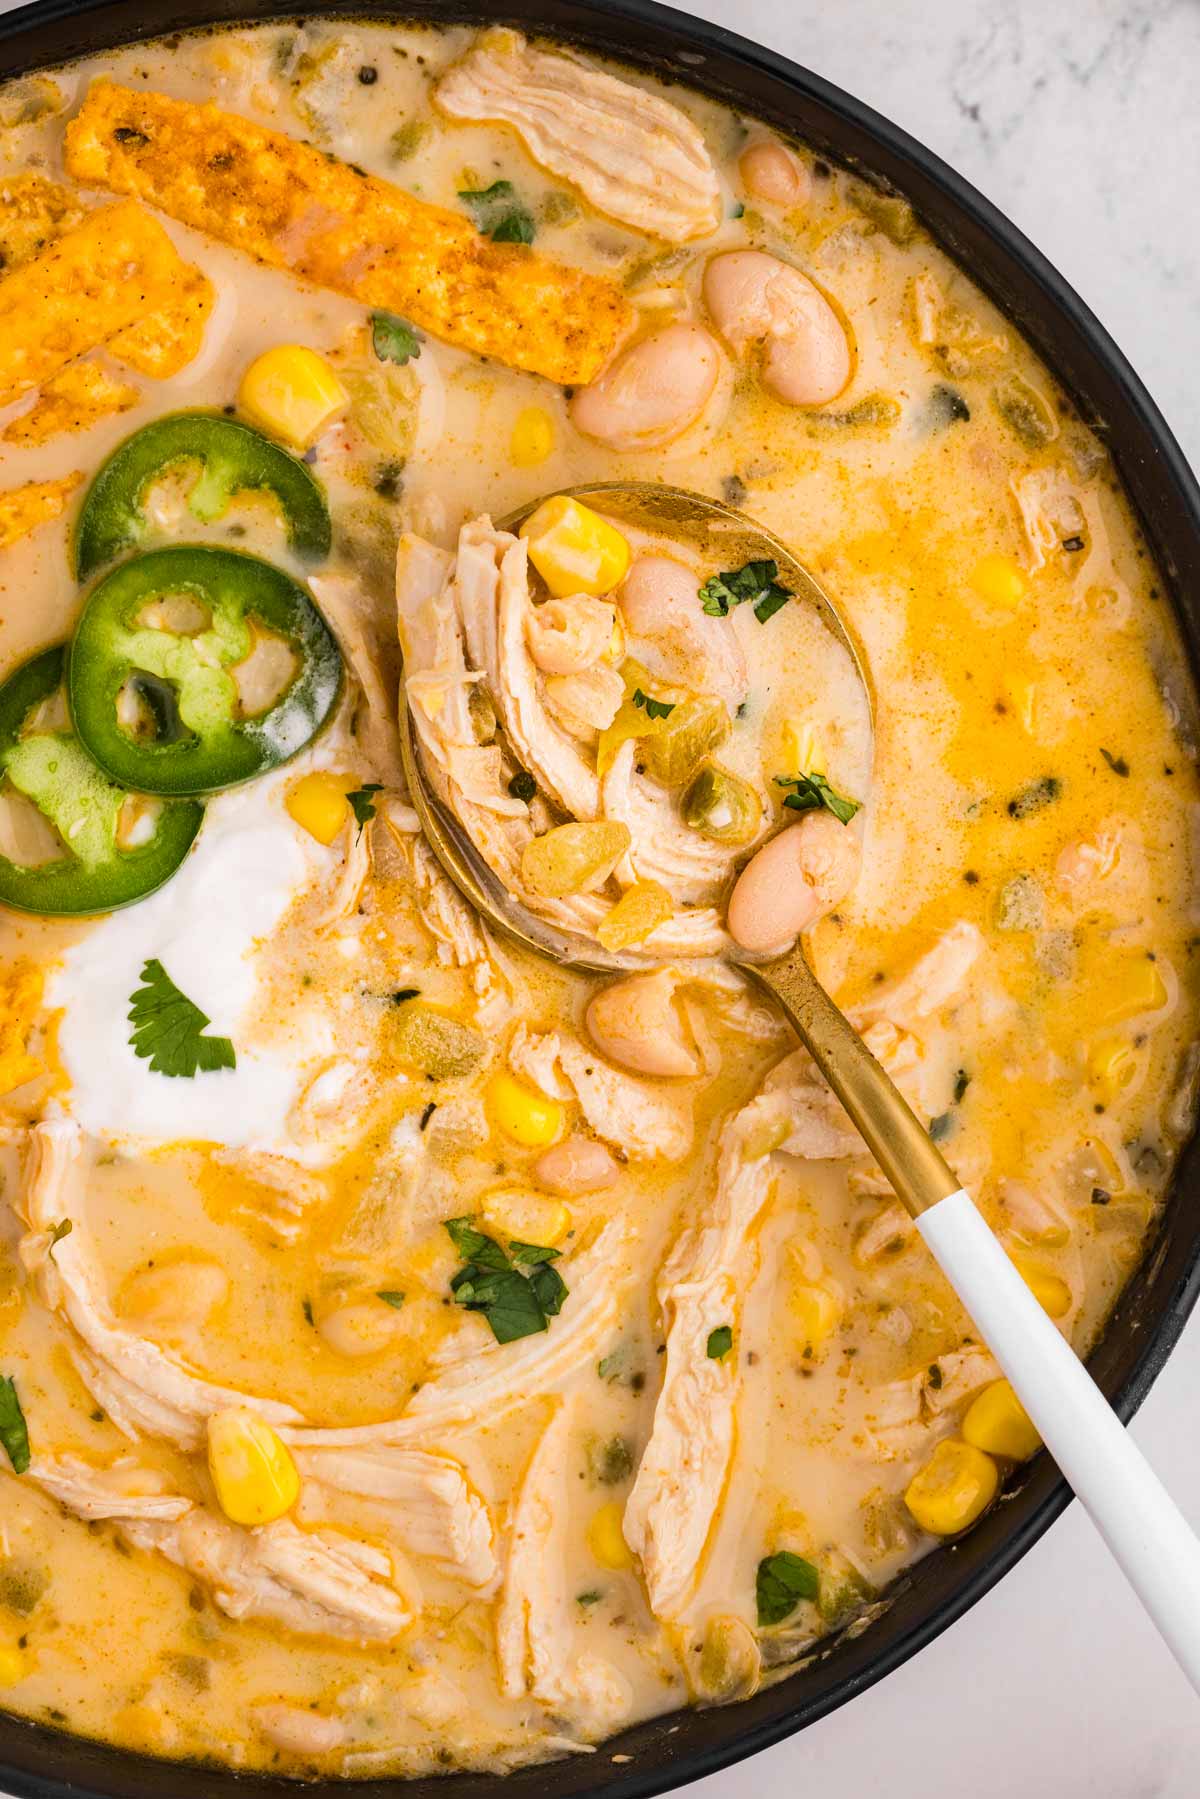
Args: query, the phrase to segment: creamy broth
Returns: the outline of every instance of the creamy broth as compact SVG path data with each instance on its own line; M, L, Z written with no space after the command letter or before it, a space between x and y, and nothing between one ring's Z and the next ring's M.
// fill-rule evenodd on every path
M854 844L809 942L821 978L866 1033L1073 1347L1091 1345L1152 1228L1193 1108L1196 772L1183 654L1157 576L1103 449L1013 327L929 239L897 198L713 102L600 63L527 64L519 39L354 23L249 29L147 43L0 89L0 662L5 674L71 633L104 567L77 581L70 535L103 460L136 430L172 412L205 409L273 427L289 443L265 380L243 383L257 357L300 345L320 359L299 384L325 426L290 441L327 495L332 545L302 557L270 495L239 493L205 520L177 466L145 496L148 534L125 558L173 543L248 551L303 582L330 624L345 664L343 688L318 733L281 765L206 799L199 835L168 883L108 916L49 919L5 912L0 1371L14 1383L31 1461L0 1480L0 1678L18 1714L141 1751L298 1775L502 1768L587 1751L626 1724L688 1703L725 1703L779 1677L823 1635L867 1621L891 1577L974 1522L1031 1447L969 1320L781 1018L710 956L740 867L783 827ZM845 653L797 600L701 613L699 588L725 569L690 548L631 540L687 570L697 614L742 661L713 757L758 809L745 837L677 892L648 826L622 845L631 863L566 893L592 921L647 879L667 892L645 1030L630 995L559 972L493 942L443 885L397 770L398 594L410 698L429 747L461 700L485 816L521 868L523 846L572 821L603 823L549 791L505 730L505 692L417 646L435 604L459 631L468 557L483 549L486 613L505 557L531 615L550 602L537 546L492 526L542 497L609 480L669 481L743 508L791 546L835 597L862 648L872 719ZM187 197L225 180L213 120L139 109L141 95L206 103L328 153L330 182L351 165L376 225L392 205L372 177L518 247L476 252L446 234L449 296L412 290L428 313L389 305L366 243L323 276L312 246L336 212L278 218L259 261L244 216ZM614 612L611 640L586 661L608 716L563 725L563 690L531 677L538 728L548 719L587 795L617 709L713 696L640 625L623 569L588 595ZM105 300L93 251L83 318L111 303L112 322L84 334L60 369L13 286L117 199L155 299L147 340L118 280ZM128 1018L155 962L237 1065L169 1076L134 1050ZM752 324L711 271L715 257L754 250L804 273L807 333ZM664 179L571 142L574 95L651 131ZM680 832L686 780L655 784L636 734L629 779L648 808ZM816 793L797 823L775 778L821 774L854 815L844 826ZM2 851L34 861L9 777ZM258 629L259 680L291 678ZM150 373L158 345L187 339L173 374ZM619 373L647 340L655 379ZM154 133L193 120L155 161Z

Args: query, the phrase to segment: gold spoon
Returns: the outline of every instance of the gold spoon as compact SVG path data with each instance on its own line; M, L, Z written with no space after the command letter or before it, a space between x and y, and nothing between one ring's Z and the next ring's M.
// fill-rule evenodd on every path
M1200 1692L1200 1544L1062 1335L1042 1310L943 1157L889 1077L815 977L800 940L784 953L760 960L734 953L728 960L774 997L909 1213L1037 1427L1191 1681ZM829 596L783 542L734 508L687 491L653 483L599 483L566 490L613 520L667 540L692 544L713 567L737 567L751 560L775 560L781 582L801 603L810 605L849 652L871 702L870 683L854 638ZM607 953L591 939L548 926L503 888L453 817L431 793L414 740L407 705L400 704L401 758L415 809L431 848L449 877L490 926L517 945L577 971L607 973L648 967L648 959ZM515 531L540 500L501 522Z

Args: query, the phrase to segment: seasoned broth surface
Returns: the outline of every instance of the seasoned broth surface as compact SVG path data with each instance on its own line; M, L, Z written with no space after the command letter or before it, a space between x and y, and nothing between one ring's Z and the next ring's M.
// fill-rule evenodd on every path
M1194 1110L1196 781L1191 696L1169 609L1104 450L1015 331L929 240L907 205L701 96L517 36L337 23L176 37L0 87L0 1098L4 1199L0 1302L0 1680L12 1711L143 1752L309 1776L500 1768L582 1752L641 1717L746 1697L835 1630L866 1627L896 1573L977 1521L1038 1440L862 1144L773 1009L724 959L808 935L815 966L929 1127L1046 1310L1082 1354L1141 1255ZM406 703L433 785L526 905L646 964L607 984L561 973L494 942L439 873L402 785L395 721ZM645 538L576 486L659 480L739 507L797 551L849 620L865 672L770 560L725 558L721 539Z

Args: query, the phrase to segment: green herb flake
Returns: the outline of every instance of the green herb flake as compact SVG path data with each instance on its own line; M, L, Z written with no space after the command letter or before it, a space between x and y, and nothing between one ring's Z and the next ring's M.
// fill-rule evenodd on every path
M732 1327L726 1324L714 1329L709 1335L707 1341L707 1355L709 1359L720 1360L724 1358L732 1348L733 1338Z
M1108 1206L1111 1202L1112 1195L1109 1191L1099 1186L1094 1186L1091 1191L1090 1200L1091 1204L1101 1206Z
M819 1590L819 1575L815 1565L789 1551L780 1551L761 1560L758 1566L756 1578L757 1621L760 1626L770 1626L783 1622L801 1602L816 1600Z
M1023 820L1058 800L1061 793L1061 782L1055 776L1045 776L1031 783L1015 795L1007 804L1008 815L1014 819Z
M956 1074L953 1090L953 1099L955 1104L961 1103L970 1084L971 1076L965 1069L960 1068Z
M943 1383L943 1373L939 1364L933 1363L927 1371L927 1379L929 1387L935 1391L941 1390Z
M305 1297L302 1301L302 1312L306 1322L311 1327L315 1325L314 1312L312 1302L309 1297Z
M30 1464L30 1445L26 1422L13 1379L3 1375L0 1379L0 1441L7 1454L14 1472L19 1475L27 1471Z
M376 1297L391 1308L398 1310L402 1307L405 1301L406 1295L402 1290L377 1290Z
M346 796L358 827L359 836L366 824L376 816L374 796L382 790L382 783L365 783L362 788L351 791Z
M1124 757L1119 755L1114 756L1109 750L1101 746L1100 753L1112 772L1121 778L1127 778L1130 773L1130 765Z
M390 995L391 1003L398 1005L405 1003L411 999L419 997L421 990L415 986L396 990Z
M584 1607L590 1607L602 1601L603 1595L602 1591L598 1589L590 1589L576 1595L576 1603Z
M783 801L785 808L800 812L825 808L844 825L848 825L860 808L860 803L838 794L822 774L811 772L793 777L776 775L775 780L777 786L793 789Z
M632 1446L627 1439L619 1435L603 1440L594 1438L589 1441L586 1454L588 1474L594 1483L611 1486L621 1484L631 1476L634 1468L634 1455Z
M640 688L635 688L632 698L634 706L644 710L650 720L660 720L668 718L675 709L675 704L657 700L643 692Z
M531 245L537 232L533 215L519 199L511 182L498 180L485 189L459 191L458 196L473 214L478 231L494 242Z
M533 775L526 770L520 769L512 776L507 785L509 794L513 797L528 803L533 800L537 792L537 782Z
M757 618L764 625L794 595L778 581L778 564L773 560L758 560L746 563L740 569L722 572L709 578L698 591L702 609L709 616L726 617L736 605L750 602Z
M552 1263L559 1253L544 1246L513 1243L513 1262L500 1244L479 1230L470 1216L444 1221L444 1226L465 1264L449 1282L455 1303L483 1313L498 1342L504 1343L547 1330L549 1319L560 1312L569 1290Z
M53 1225L50 1230L50 1238L47 1250L47 1254L52 1254L54 1248L62 1239L71 1234L73 1227L73 1221L66 1217Z
M931 1120L928 1133L931 1140L936 1143L943 1141L952 1133L955 1123L952 1113L946 1112L935 1117Z
M391 362L402 366L412 359L420 357L420 341L413 327L398 316L378 310L370 315L372 347L376 358L382 362Z
M132 994L128 1018L134 1028L128 1041L137 1056L150 1061L151 1070L172 1078L193 1078L197 1073L236 1068L236 1054L230 1038L203 1036L211 1020L175 986L158 959L146 960L141 971L141 986Z

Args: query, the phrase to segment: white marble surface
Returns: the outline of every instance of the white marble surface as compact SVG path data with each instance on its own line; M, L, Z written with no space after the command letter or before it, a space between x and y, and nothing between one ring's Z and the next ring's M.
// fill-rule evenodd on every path
M805 62L901 123L975 181L1055 261L1104 321L1146 381L1194 462L1200 464L1200 231L1195 190L1200 173L1200 3L1190 0L825 0L701 0L690 9ZM1078 1507L1073 1507L1011 1576L923 1655L804 1735L691 1789L696 1799L868 1799L1195 1799L1200 1790L1200 1706L1132 1598ZM1193 1322L1134 1426L1135 1435L1200 1529L1200 1435L1196 1431L1200 1317Z
M1060 268L1106 324L1146 382L1195 465L1200 466L1200 106L1200 4L1191 0L805 0L699 0L689 9L794 57L879 109L945 157L1005 211ZM1200 1792L1200 1705L1133 1599L1078 1506L1073 1506L1012 1575L916 1660L796 1739L690 1789L697 1799L869 1799L1195 1799ZM1200 1529L1200 1434L1196 1429L1200 1366L1200 1316L1196 1317L1140 1414L1133 1433Z

